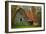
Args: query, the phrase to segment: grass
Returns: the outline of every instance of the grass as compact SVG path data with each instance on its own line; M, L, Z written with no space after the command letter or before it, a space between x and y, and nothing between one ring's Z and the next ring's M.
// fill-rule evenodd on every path
M34 28L39 27L41 26L37 26L29 25L12 25L12 28ZM26 22L25 21L25 23L26 23ZM17 22L17 24L18 24L18 23Z
M39 26L21 26L17 25L17 26L12 27L15 28L32 28L41 27Z
M16 28L32 28L33 27L34 29L34 26L16 26Z

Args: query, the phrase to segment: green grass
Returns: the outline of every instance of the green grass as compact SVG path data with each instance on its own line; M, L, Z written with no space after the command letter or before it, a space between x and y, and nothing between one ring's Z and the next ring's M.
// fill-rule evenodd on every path
M41 26L15 26L12 28L34 28L39 27Z
M34 26L16 26L16 28L32 28Z
M19 25L20 24L22 23L20 23L18 24L18 22L17 23L17 25L14 25L13 23L12 28L34 28L39 27L41 26L37 26L29 25ZM24 24L26 23L27 24L29 23L24 22Z

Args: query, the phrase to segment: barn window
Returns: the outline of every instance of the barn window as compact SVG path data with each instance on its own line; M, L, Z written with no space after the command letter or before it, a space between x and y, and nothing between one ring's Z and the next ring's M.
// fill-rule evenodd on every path
M20 18L20 21L22 21L22 18Z

